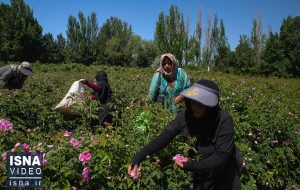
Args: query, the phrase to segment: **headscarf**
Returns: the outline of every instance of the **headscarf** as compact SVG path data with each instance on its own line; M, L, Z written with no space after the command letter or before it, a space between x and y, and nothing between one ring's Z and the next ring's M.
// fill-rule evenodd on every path
M104 82L108 83L107 74L105 71L98 71L95 77L95 78L97 82L106 81Z
M104 71L98 71L95 77L96 81L96 82L100 87L101 85L101 92L94 92L94 95L96 95L97 99L100 100L101 104L105 104L113 101L113 93L110 87L108 82L107 73Z
M208 106L205 106L203 101L205 101L206 100L204 96L196 96L196 97L201 99L189 98L185 96L184 95L185 104L186 108L185 115L187 119L187 122L192 128L196 126L195 130L197 130L197 126L206 126L210 127L215 126L219 119L220 115L220 111L221 109L219 105L219 101L217 101L216 105L212 107ZM196 101L200 103L204 106L206 107L206 112L204 117L200 118L195 118L193 114L192 105L191 107L192 100ZM219 89L218 85L214 82L210 80L203 79L199 81L196 84L202 85L204 87L215 91L217 96L219 96ZM202 93L205 92L205 89L201 89ZM207 96L211 96L213 95L209 95ZM191 86L190 89L192 88Z
M165 75L169 82L171 82L175 80L176 79L177 71L177 61L174 55L170 53L165 53L167 54L163 54L160 59L160 65L158 69L157 68L156 72L159 72ZM167 73L164 69L163 66L163 61L165 58L169 58L171 60L172 64L171 72Z

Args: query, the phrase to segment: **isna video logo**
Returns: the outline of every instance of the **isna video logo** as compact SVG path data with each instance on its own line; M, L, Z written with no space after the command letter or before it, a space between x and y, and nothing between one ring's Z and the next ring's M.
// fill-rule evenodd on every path
M7 176L6 187L9 188L42 188L43 183L43 171L42 167L43 161L43 153L39 152L7 152L6 159Z

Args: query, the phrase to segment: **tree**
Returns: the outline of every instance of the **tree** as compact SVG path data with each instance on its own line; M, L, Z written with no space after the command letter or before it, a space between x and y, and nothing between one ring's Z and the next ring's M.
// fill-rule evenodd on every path
M140 67L147 67L151 65L153 63L152 62L158 54L158 50L157 46L154 41L146 41L142 40L140 36L136 35L133 35L130 39L127 47L126 50L128 53L126 54L131 54L132 56L129 63L129 66Z
M270 75L281 76L286 76L287 74L287 67L286 62L287 64L288 60L285 60L284 54L284 50L282 49L282 45L280 41L279 36L276 32L274 35L271 31L270 33L266 43L266 46L262 55L262 62L260 66L260 73L266 76Z
M198 64L200 64L201 60L201 46L202 28L202 12L200 8L199 9L198 14L195 31L194 32L192 36L189 40L188 45L189 59L197 65Z
M214 17L213 27L212 30L211 41L212 57L211 63L212 62L213 63L215 62L214 58L218 55L218 51L216 50L218 50L219 40L219 33L218 22L218 18L216 14Z
M58 53L57 58L59 63L67 61L66 60L66 41L62 34L61 33L57 35L56 42L58 50Z
M163 12L162 11L159 15L159 18L157 22L156 23L156 29L154 38L157 44L158 44L159 52L161 54L165 52L169 49L168 44L167 38L166 27L165 17Z
M212 42L211 38L212 38L211 19L211 15L209 14L207 18L207 26L205 32L205 43L203 51L203 63L206 67L207 65L207 67L209 71L209 67L211 63L212 47L211 42Z
M158 45L160 53L164 53L169 52L174 54L181 64L182 64L183 59L183 55L186 40L186 34L184 21L183 16L179 11L177 7L173 6L171 6L169 10L169 15L164 16L164 13L160 13L159 18L159 19L156 24L155 39L155 41Z
M282 44L282 48L284 49L284 55L287 60L288 60L287 65L287 72L294 77L299 77L300 75L300 56L299 58L300 52L300 16L294 17L294 18L290 16L285 19L284 20L280 29L280 33L279 37Z
M40 59L43 63L57 63L59 61L57 56L58 56L59 51L51 33L47 33L43 36L42 41L42 51Z
M79 25L75 17L73 16L69 16L68 21L67 27L67 31L66 52L66 58L68 62L76 62L80 59L77 56L78 51L79 47L79 34L78 36Z
M129 65L133 58L133 53L127 50L129 49L128 45L133 34L132 31L131 26L127 23L116 17L109 17L103 25L100 30L98 38L98 56L97 61L106 64L115 65L119 65L124 66Z
M92 13L91 16L85 17L82 12L78 12L78 20L73 16L69 16L68 20L67 31L66 51L66 55L67 61L81 63L88 65L93 63L96 59L95 56L97 53L96 48L96 44L95 42L97 37L98 31L98 24L95 13Z
M235 50L236 64L234 65L235 69L238 73L245 73L243 74L250 73L255 73L255 64L253 60L254 55L250 40L246 35L241 35L240 38L239 43Z
M201 59L201 44L202 40L201 42L202 34L202 12L201 8L199 8L198 13L197 22L195 32L196 32L195 37L195 45L194 49L195 59L196 63L200 63Z
M226 67L230 66L231 62L233 61L232 58L230 49L228 41L225 33L225 29L224 24L222 18L220 21L219 31L217 51L217 54L215 58L215 63L218 69L223 70L225 70Z
M251 40L252 46L254 50L254 60L255 64L259 65L261 62L261 55L263 51L264 46L265 36L262 31L263 25L262 18L262 14L261 14L256 18L254 19L252 23L253 23L251 34Z
M25 4L23 0L11 0L10 5L6 5L1 2L0 9L0 55L2 60L9 61L22 61L20 60L34 61L38 60L41 54L42 32L42 28L39 24L37 20L33 16L33 11Z
M184 43L184 50L183 54L184 58L184 64L189 64L190 60L192 59L190 54L191 54L190 50L191 50L189 45L190 45L189 41L190 41L189 35L190 29L190 20L188 16L187 15L185 30L186 31Z

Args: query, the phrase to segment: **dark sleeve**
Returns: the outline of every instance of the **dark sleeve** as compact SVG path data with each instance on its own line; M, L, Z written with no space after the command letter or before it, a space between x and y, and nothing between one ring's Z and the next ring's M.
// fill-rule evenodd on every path
M215 150L213 145L209 145L211 146L198 146L197 154L201 155L203 158L206 158L214 153Z
M199 172L203 172L216 171L224 167L227 163L232 153L234 146L234 135L233 122L231 117L227 117L223 122L220 127L220 129L216 137L216 142L214 146L214 150L212 154L206 158L200 161L194 161L190 160L184 164L183 168L187 170Z
M179 134L181 130L182 124L184 118L181 116L183 116L180 112L176 117L167 127L161 134L152 140L139 151L134 157L132 161L132 165L140 164L141 161L145 159L148 155L151 155L167 146L173 139L175 136Z
M101 86L99 86L95 83L92 83L91 81L85 80L87 81L83 84L85 84L92 89L97 92L99 92L101 90Z
M3 73L0 77L0 80L3 81L4 84L8 83L8 81L12 78L13 74L12 75L11 69L9 69Z

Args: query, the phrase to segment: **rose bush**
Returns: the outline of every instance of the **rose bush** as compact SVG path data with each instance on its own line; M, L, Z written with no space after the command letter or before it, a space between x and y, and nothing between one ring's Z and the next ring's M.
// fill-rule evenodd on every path
M45 153L44 180L45 189L178 189L191 188L192 176L175 166L172 157L177 154L187 155L188 146L179 137L163 150L145 160L141 166L141 172L135 181L127 173L127 168L134 154L144 145L163 130L175 115L163 109L160 105L154 104L145 107L145 99L153 72L150 68L144 69L101 66L108 74L110 84L113 90L116 101L113 123L102 126L92 126L97 116L98 102L88 100L84 108L78 106L78 109L84 109L87 114L80 116L74 116L64 115L54 110L55 105L62 99L72 83L76 80L83 78L92 79L100 66L86 66L74 64L63 65L48 65L35 65L35 75L27 80L23 89L18 91L1 89L0 110L0 119L9 121L12 125L1 124L0 137L0 189L5 188L6 173L5 164L5 152L12 151L40 151ZM187 70L187 72L194 82L202 78L208 78L214 80L219 84L221 91L220 104L233 115L236 132L236 141L244 157L243 171L241 176L243 189L296 189L299 184L300 121L300 98L299 79L284 79L238 76ZM87 90L86 97L92 92ZM197 157L188 159L202 159Z

